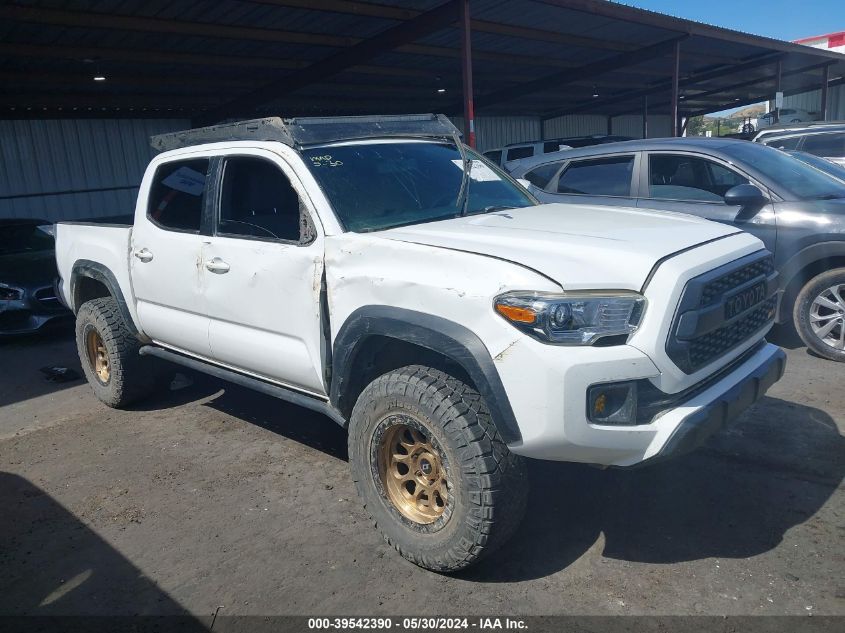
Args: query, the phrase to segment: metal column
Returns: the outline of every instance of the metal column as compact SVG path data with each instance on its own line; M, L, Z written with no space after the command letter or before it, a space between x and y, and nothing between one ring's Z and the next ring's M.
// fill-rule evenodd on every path
M462 68L465 142L471 147L476 148L476 142L474 120L472 64L471 39L471 22L469 0L462 0L461 7L462 59Z
M673 62L672 83L671 106L671 124L672 136L676 137L680 136L679 129L679 115L678 111L679 93L679 77L680 41L675 41L673 49Z
M782 60L778 58L776 69L776 86L775 91L777 93L782 91ZM775 114L775 124L779 123L780 117L780 108L778 107L776 101Z
M643 100L642 128L642 138L644 139L648 138L648 95L644 95Z
M822 121L826 121L828 117L828 103L829 65L824 65L823 71L821 89L821 95L820 112Z

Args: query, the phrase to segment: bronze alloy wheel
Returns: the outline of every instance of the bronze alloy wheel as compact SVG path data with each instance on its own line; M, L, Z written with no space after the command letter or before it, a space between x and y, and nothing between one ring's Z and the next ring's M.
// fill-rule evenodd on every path
M102 338L97 330L91 327L86 334L85 340L88 359L89 363L97 378L101 383L106 384L109 382L110 374L110 368L108 354L104 344Z
M439 452L430 439L421 431L401 422L401 417L397 417L397 423L387 428L381 438L378 450L378 464L381 480L388 497L394 506L405 518L420 524L430 524L443 516L449 499L447 473Z

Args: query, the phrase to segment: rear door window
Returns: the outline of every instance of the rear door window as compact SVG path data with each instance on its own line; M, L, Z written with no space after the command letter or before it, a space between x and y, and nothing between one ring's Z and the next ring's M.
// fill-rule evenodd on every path
M493 151L484 152L483 156L498 166L501 162L502 150L495 150Z
M631 195L631 185L634 159L634 155L575 161L571 162L558 179L557 193L595 195L627 197Z
M795 137L779 139L776 138L763 143L777 149L782 149L789 150L796 149L801 139L800 135Z
M207 186L207 178L210 161L204 158L170 162L160 166L156 171L150 191L148 211L148 218L155 224L163 229L183 232L200 233Z
M530 145L526 146L512 148L507 150L506 161L511 161L529 157L533 156L534 152L534 147Z
M546 189L551 180L555 175L561 166L561 162L551 163L539 166L525 174L524 178L540 189Z
M818 156L827 157L845 157L845 132L831 133L808 135L806 138L802 149L807 152Z

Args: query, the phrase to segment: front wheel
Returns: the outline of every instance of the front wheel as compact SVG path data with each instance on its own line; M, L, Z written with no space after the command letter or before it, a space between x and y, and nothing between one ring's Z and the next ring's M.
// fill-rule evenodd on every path
M364 389L352 412L349 433L349 457L355 484L368 512L388 543L407 559L422 567L441 572L453 572L467 567L493 551L511 536L520 523L526 506L527 480L523 459L510 452L500 436L480 395L468 385L438 370L422 366L409 366L381 376Z
M794 320L797 331L804 342L812 351L825 358L845 363L845 268L839 268L820 274L809 281L799 293L794 309Z

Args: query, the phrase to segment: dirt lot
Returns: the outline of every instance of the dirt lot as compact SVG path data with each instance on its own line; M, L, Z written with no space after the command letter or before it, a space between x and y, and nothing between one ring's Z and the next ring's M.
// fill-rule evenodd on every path
M532 462L532 491L527 519L510 546L483 564L456 577L437 576L408 564L382 541L361 510L348 474L344 433L329 419L204 377L131 411L113 411L98 403L82 380L57 385L44 380L38 368L55 364L79 368L70 334L61 332L51 337L0 344L0 591L0 613L213 614L221 605L225 614L609 614L845 614L845 438L845 366L814 358L801 348L790 349L788 375L741 422L686 459L635 471L602 471L582 466Z

